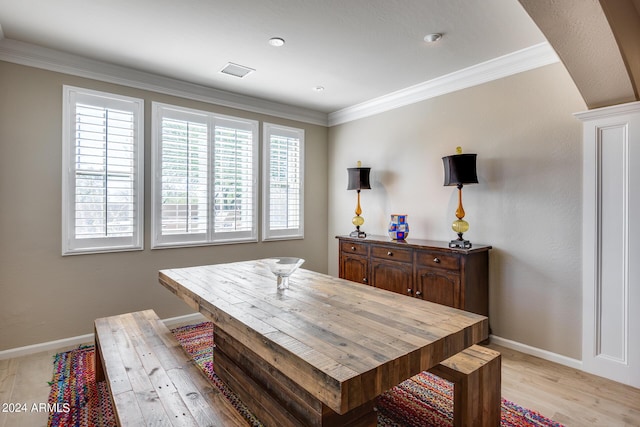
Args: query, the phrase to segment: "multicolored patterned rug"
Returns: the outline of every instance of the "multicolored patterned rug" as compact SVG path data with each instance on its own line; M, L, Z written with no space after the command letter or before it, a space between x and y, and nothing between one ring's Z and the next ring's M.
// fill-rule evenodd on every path
M93 346L84 346L68 352L60 353L55 356L54 371L49 399L49 404L57 406L58 412L50 412L48 426L53 427L110 427L116 425L106 383L95 381L94 361L95 355ZM378 427L407 427L452 426L452 405L453 385L437 376L424 372L404 382L385 393L378 399ZM207 375L251 425L257 427L262 425L233 392L225 386L214 372L212 342L212 324L206 322L174 329L174 334L185 349L194 359ZM562 427L562 425L542 416L537 412L526 409L502 398L502 414L501 427Z

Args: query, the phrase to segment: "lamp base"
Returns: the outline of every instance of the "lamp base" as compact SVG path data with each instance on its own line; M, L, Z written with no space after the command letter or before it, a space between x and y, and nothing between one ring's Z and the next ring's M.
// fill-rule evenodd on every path
M449 243L449 248L455 248L470 249L472 246L471 242L467 240L455 239L456 240L451 240Z
M355 230L350 233L350 237L364 238L367 236L365 232L359 230Z

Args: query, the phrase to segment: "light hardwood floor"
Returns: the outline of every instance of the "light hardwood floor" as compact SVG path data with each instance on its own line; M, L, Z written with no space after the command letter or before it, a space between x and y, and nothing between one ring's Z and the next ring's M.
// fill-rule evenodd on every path
M495 345L489 345L502 353L502 396L506 399L528 408L533 409L548 417L569 427L597 426L606 427L617 427L640 426L640 389L634 388L561 365Z
M640 426L640 390L505 348L495 345L489 345L502 353L502 396L522 406L536 410L548 417L569 427L599 426L604 427L617 427ZM51 351L14 359L0 360L0 405L12 403L26 404L29 411L25 413L0 413L0 427L20 427L47 426L47 413L30 411L33 404L46 403L50 387L47 382L51 380L53 369L53 357L57 351Z
M39 410L39 404L47 402L50 389L48 382L53 378L53 363L55 354L72 348L63 348L12 359L0 360L0 427L39 427L47 425L48 412ZM16 404L20 408L20 412L16 412ZM22 410L26 404L26 412Z

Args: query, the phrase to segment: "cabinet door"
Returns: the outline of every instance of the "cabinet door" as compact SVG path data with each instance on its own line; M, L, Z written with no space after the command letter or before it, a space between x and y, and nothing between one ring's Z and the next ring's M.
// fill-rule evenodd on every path
M407 295L411 295L413 287L413 271L412 264L376 260L373 259L371 269L371 284L375 287Z
M362 256L343 253L340 259L340 266L341 278L360 283L369 284L368 275L368 265L367 258Z
M462 308L460 275L449 272L426 268L418 268L417 273L416 296L428 301L456 308Z

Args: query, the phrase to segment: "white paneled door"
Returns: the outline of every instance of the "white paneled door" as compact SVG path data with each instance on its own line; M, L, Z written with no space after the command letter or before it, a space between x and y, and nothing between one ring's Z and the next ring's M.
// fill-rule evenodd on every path
M584 138L583 193L583 370L640 388L640 101L576 114L583 123Z

